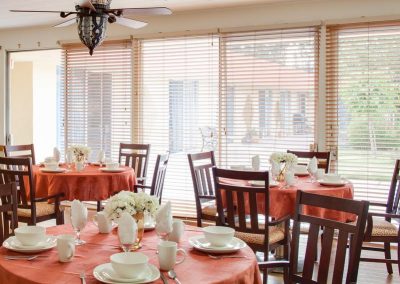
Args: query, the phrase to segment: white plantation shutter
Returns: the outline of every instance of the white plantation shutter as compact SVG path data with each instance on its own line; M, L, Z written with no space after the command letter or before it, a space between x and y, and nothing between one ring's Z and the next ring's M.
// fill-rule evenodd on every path
M400 159L400 22L387 22L352 25L331 26L327 28L327 116L326 120L327 144L328 148L337 152L336 168L338 173L348 178L353 182L355 189L355 198L361 199L386 202L395 159Z
M251 156L260 155L261 167L267 167L270 154L275 151L298 150L309 150L310 145L315 142L316 115L315 104L317 97L318 58L318 44L319 28L315 27L307 28L285 29L238 33L223 35L221 39L221 113L221 126L225 134L221 142L221 163L225 166L240 166L251 167Z
M141 41L141 56L140 113L140 138L139 142L151 144L151 157L149 167L148 176L152 176L154 166L155 156L166 151L170 151L170 157L167 170L163 194L163 201L172 200L174 214L182 216L195 216L195 207L193 187L186 153L209 150L216 142L218 123L218 90L219 42L218 37L210 36L170 38ZM204 136L204 148L202 132Z
M63 150L70 145L77 144L88 145L92 150L90 161L95 160L99 151L103 149L107 156L115 160L118 158L119 142L131 142L131 124L132 110L131 106L132 88L132 41L117 41L113 42L107 42L96 48L94 55L90 56L86 47L79 45L64 45L64 74L65 78L64 95L61 102L63 128L60 134L60 145Z

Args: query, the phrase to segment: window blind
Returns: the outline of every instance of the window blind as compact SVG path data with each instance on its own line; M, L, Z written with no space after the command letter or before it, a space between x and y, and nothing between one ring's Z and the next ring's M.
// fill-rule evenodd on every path
M75 144L82 144L92 148L92 153L88 161L95 160L100 149L106 152L106 157L117 160L120 142L131 142L131 125L132 109L131 105L132 89L132 41L116 41L104 43L94 51L93 57L89 55L87 48L81 45L64 45L64 83L64 95L60 104L62 122L63 127L60 133L60 146L63 151L69 146Z
M315 143L316 112L318 61L319 28L315 27L271 30L228 34L223 35L221 39L221 122L225 137L221 141L221 162L224 166L239 167L251 167L251 156L260 155L261 167L269 166L268 159L272 152L290 150L309 150L310 144Z
M203 36L158 39L141 41L140 64L141 77L140 88L140 131L140 143L151 143L151 154L148 175L152 176L154 166L155 156L166 151L170 151L170 157L164 185L163 200L171 200L173 204L174 215L185 216L196 216L193 187L186 153L205 151L216 147L217 140L218 114L219 40L217 36Z
M400 78L400 23L396 22L386 23L376 23L352 25L333 26L327 27L327 89L326 138L327 148L337 153L337 161L334 161L338 173L350 179L354 185L356 198L361 199L386 202L390 181L394 166L395 159L400 157L400 94L399 90Z

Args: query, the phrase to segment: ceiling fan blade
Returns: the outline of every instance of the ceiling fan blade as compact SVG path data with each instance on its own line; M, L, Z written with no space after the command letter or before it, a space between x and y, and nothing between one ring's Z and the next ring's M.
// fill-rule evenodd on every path
M113 9L109 9L109 11L115 10L114 11L122 10L123 15L127 16L128 15L170 15L173 13L172 12L169 8L163 7L153 7L149 8L127 8Z
M40 12L47 13L60 13L62 12L67 14L71 13L69 14L76 14L76 11L72 12L60 11L50 11L34 10L8 10L11 12L23 12L32 13L30 12L35 13L37 12L42 13Z
M56 27L57 28L69 26L76 23L76 18L73 18L58 24L52 27Z
M84 8L88 8L93 11L96 12L96 8L95 8L90 0L79 0L78 2L77 0L77 5L79 5L79 6Z
M126 26L130 28L137 29L139 29L147 25L148 23L135 20L121 17L116 17L116 23L120 24L121 25Z

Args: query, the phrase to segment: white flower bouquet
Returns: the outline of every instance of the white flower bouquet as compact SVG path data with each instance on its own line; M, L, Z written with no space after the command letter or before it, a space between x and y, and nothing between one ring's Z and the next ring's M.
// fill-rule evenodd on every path
M69 147L67 151L73 154L74 161L77 162L83 162L88 159L88 155L89 156L91 152L91 148L88 147L83 145L73 145Z
M109 198L105 206L104 210L108 218L115 221L119 219L124 211L133 216L137 213L143 213L147 212L149 215L154 216L159 207L159 199L155 196L151 196L143 192L137 193L132 192L128 191L122 191L117 194Z
M297 156L291 153L281 152L274 152L270 157L270 162L280 163L285 163L287 169L292 168L296 165L297 165L297 160L298 162Z

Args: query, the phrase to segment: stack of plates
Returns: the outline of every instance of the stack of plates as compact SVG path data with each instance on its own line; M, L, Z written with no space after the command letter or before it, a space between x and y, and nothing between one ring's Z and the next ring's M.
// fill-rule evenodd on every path
M100 168L99 170L103 172L110 172L112 173L115 172L113 173L118 172L122 172L126 170L123 168Z
M57 242L57 237L48 235L44 241L38 243L37 245L31 246L22 245L19 241L15 236L12 236L7 239L3 242L3 247L4 247L12 251L14 251L24 253L35 253L45 251L51 249L55 247Z
M93 276L99 281L112 284L117 283L130 283L134 284L145 283L149 283L155 281L160 278L160 272L157 267L151 264L148 264L145 275L139 278L122 278L118 276L112 267L111 263L107 263L96 266L93 271Z
M53 169L47 168L41 168L40 170L41 172L54 173L62 173L67 171L67 169L65 168L57 168Z
M237 238L233 237L231 241L224 246L213 246L206 240L204 236L200 235L201 236L194 236L189 239L189 244L194 248L200 251L207 252L205 253L222 254L231 253L236 252L243 248L247 246L245 242Z
M328 186L342 186L346 184L346 181L345 180L329 181L321 179L317 181L321 184L319 185Z

